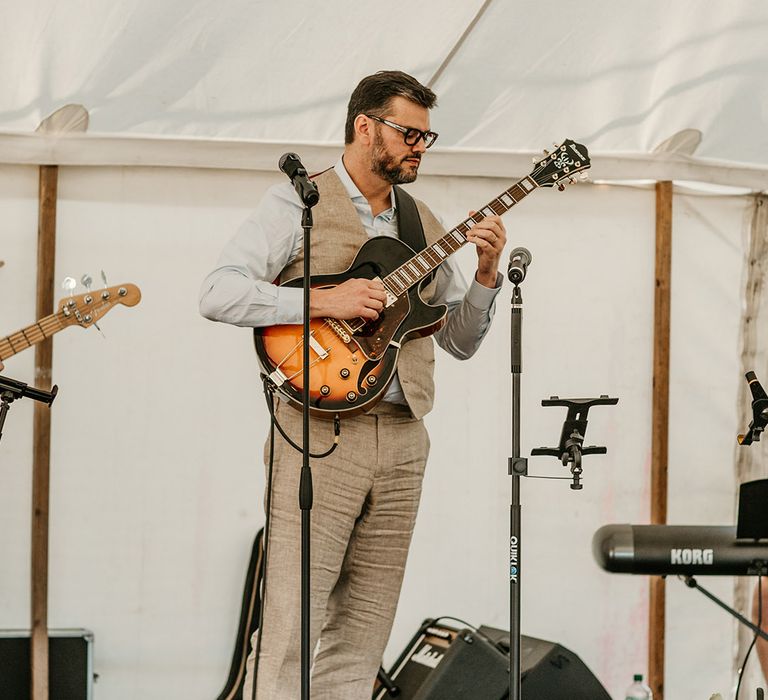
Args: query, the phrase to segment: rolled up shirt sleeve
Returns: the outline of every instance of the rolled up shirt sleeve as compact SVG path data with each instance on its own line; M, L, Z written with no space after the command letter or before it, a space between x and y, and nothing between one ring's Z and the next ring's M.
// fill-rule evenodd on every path
M454 357L461 360L468 359L477 351L490 326L495 310L495 300L502 286L503 276L497 272L496 286L491 290L473 279L469 286L454 259L448 259L439 269L436 281L437 287L432 303L443 303L448 305L447 321L435 335L435 340L439 346Z
M281 272L298 254L302 244L300 221L302 208L290 184L280 184L269 189L257 208L223 249L216 267L205 279L201 287L199 301L200 313L206 318L239 326L252 327L302 323L302 289L280 287L275 284Z

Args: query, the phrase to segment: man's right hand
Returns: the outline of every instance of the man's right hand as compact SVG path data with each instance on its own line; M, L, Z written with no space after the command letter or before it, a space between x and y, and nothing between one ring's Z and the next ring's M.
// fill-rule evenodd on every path
M366 279L352 278L334 287L324 288L312 288L310 295L310 317L331 317L344 320L360 317L372 320L377 319L387 299L385 288L381 282Z

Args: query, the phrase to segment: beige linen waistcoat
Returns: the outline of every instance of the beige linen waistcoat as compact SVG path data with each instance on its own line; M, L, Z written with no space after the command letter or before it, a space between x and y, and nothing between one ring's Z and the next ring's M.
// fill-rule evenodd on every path
M346 189L334 171L330 169L315 178L320 194L320 201L313 209L314 226L311 235L312 258L310 265L311 275L333 274L346 270L352 263L359 248L369 239ZM412 337L403 344L398 357L397 374L410 409L415 418L420 419L432 409L434 397L434 349L432 337ZM445 231L426 205L416 200L427 244L432 244L445 235ZM281 282L303 276L303 248L297 256L280 274ZM422 298L428 303L434 293L434 281L422 291Z

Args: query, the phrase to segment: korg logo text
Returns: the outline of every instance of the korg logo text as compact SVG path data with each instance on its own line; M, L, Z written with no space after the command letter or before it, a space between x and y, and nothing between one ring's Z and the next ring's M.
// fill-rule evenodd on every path
M672 565L712 565L714 560L713 549L676 549L674 548L670 550L670 560Z

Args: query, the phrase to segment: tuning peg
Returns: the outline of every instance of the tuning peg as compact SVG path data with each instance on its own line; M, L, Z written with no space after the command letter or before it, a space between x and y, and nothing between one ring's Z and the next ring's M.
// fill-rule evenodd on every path
M587 181L589 178L588 172L582 171L579 175L580 180L585 181Z
M546 149L543 149L543 153L546 157L547 156L551 153Z
M561 145L555 142L553 142L554 149L557 150L561 149L562 147Z
M91 276L87 274L84 274L81 278L81 284L90 292L93 281Z
M561 182L560 181L557 185L557 187L559 191L563 191L565 189L565 185Z
M577 182L577 181L574 177L570 176L568 178L569 183L572 184L576 184Z
M65 291L69 292L70 296L73 296L77 283L75 279L71 277L65 277L62 283L62 287Z
M106 275L103 269L101 271L101 278L106 289L108 285Z

